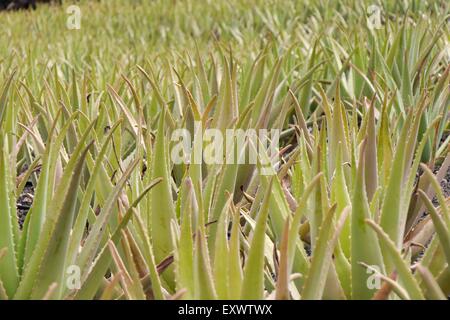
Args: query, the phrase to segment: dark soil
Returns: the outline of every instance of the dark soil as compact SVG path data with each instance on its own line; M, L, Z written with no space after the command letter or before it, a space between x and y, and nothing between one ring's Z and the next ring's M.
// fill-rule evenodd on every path
M450 166L448 169L447 167L447 172L445 178L441 181L441 185L444 193L444 195L446 198L450 196ZM441 141L441 145L446 140L450 133L450 130L449 130L444 133L442 138ZM448 151L448 146L447 149Z
M441 186L444 193L444 195L446 198L450 196L450 166L447 170L446 176L445 177L441 182Z
M444 195L446 198L450 196L450 166L447 170L445 178L441 181L441 186L444 193ZM450 134L450 130L446 130L443 135L440 142L440 145L442 145ZM448 151L448 146L447 149Z
M0 0L0 11L3 10L19 10L36 9L38 3L55 3L62 4L62 0Z
M32 204L34 195L34 188L31 182L27 182L27 183L23 191L19 197L16 204L17 208L17 213L18 221L20 229L22 229L26 216Z

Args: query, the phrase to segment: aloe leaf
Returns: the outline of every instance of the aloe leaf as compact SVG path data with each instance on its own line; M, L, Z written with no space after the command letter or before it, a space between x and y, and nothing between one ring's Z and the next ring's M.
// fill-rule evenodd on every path
M147 296L144 291L143 284L141 281L141 277L143 277L144 270L139 270L141 266L142 261L138 262L137 252L132 249L130 245L130 241L128 239L126 230L122 230L121 242L125 258L125 265L130 275L131 281L130 290L132 290L134 296L133 300L146 300ZM111 245L111 241L109 244Z
M368 115L367 138L367 149L365 154L366 160L366 178L365 176L367 196L369 203L373 197L378 186L378 179L377 156L377 147L376 149L377 142L376 138L375 117L375 108L373 101L369 109Z
M212 204L212 208L211 213L209 217L209 221L218 221L223 213L223 209L226 205L226 194L234 192L236 180L236 176L238 168L238 164L228 164L226 163L222 166L220 174L215 182L216 188L214 191L214 196ZM214 253L214 239L216 239L216 235L217 223L210 226L208 232L209 236L212 240L209 246L212 255Z
M239 299L242 288L243 274L241 263L240 254L240 218L239 209L232 207L233 214L233 218L229 243L229 257L228 261L229 263L228 267L229 277L228 275L229 283L229 299Z
M309 261L307 260L306 253L303 247L303 243L299 245L298 236L301 223L301 219L303 215L303 211L307 209L308 200L319 183L320 179L323 174L320 173L314 177L305 189L302 197L298 203L298 206L294 214L289 234L288 254L289 264L289 273L291 273L293 266L296 270L306 274L309 268Z
M289 292L289 288L290 276L288 259L289 231L290 227L289 223L289 219L286 219L285 227L284 229L283 236L280 243L280 262L278 268L275 299L280 300L286 300L290 298Z
M43 167L42 167L38 183L36 189L33 204L28 214L30 218L29 228L27 229L27 233L24 238L26 242L23 254L19 258L20 265L25 265L29 263L33 255L42 231L44 227L44 223L46 219L47 211L50 205L55 179L57 164L57 158L66 133L70 126L72 121L77 117L77 113L72 114L54 141L52 137L54 132L57 120L61 112L58 112L57 116L52 126L50 133L50 137L44 154L42 158Z
M100 214L95 221L84 243L82 250L77 259L77 263L85 276L89 270L88 265L94 258L99 247L106 226L118 199L127 180L138 163L140 159L135 159L128 167L114 188L113 191L105 203L105 207L101 210Z
M252 112L252 117L251 127L256 128L261 128L265 127L268 120L268 116L270 109L272 105L272 101L280 71L281 70L282 58L279 58L271 71L270 75L266 78L263 84L259 89L257 96L255 98L255 103Z
M6 151L4 138L0 138L0 210L0 249L4 249L7 250L4 258L0 260L0 279L8 296L12 297L16 289L19 282L19 277L16 253L16 240L14 237L13 224L17 223L15 219L16 213L14 209L10 207L10 203L9 198L13 191L11 189L11 178L6 157Z
M112 241L109 241L108 245L111 252L111 255L117 267L120 271L122 276L120 277L122 285L122 287L124 290L125 295L131 300L138 298L134 295L134 294L132 290L133 280L129 274L125 265L116 247Z
M332 122L328 123L327 122L329 145L330 150L329 155L330 159L329 163L330 167L330 172L334 172L336 161L335 157L337 156L338 152L338 148L340 145L342 161L348 162L350 158L348 143L348 138L346 126L348 126L344 108L341 102L340 93L340 86L337 82L336 89L336 94L335 92L336 101L332 112L327 120ZM323 103L326 108L324 109L331 109L328 105L328 100L322 89L321 92Z
M430 180L435 193L441 207L442 212L442 216L446 225L449 230L450 228L450 210L448 206L442 190L440 185L436 178L429 168L425 165L421 163L421 168L423 169L424 173Z
M109 133L96 158L95 164L90 174L90 178L85 190L85 192L79 208L77 216L73 226L72 235L70 239L69 252L69 263L73 263L75 259L78 254L78 248L81 242L90 208L90 202L99 176L101 172L102 164L107 151L108 146L112 138L113 134L119 125L118 121L111 129Z
M439 215L431 202L425 193L421 190L418 191L430 214L438 236L440 241L448 264L450 265L450 233L449 229L446 225L443 218ZM444 207L441 206L443 212L445 212L446 203L444 201Z
M122 274L119 270L119 272L114 275L113 275L111 280L106 287L103 292L100 298L100 300L113 300L115 292L115 290L118 285L121 280L122 282Z
M390 239L386 232L383 231L380 226L373 221L367 218L366 222L377 234L381 242L385 245L386 253L390 255L392 259L401 280L405 288L412 299L424 299L423 294L417 282L413 276L409 268L397 250L394 242Z
M46 216L42 226L42 230L28 263L25 265L20 284L16 293L15 298L22 298L27 297L32 293L33 287L38 276L38 270L42 269L42 264L46 258L46 254L53 244L57 246L53 249L58 251L58 243L51 243L52 237L60 237L64 248L68 239L69 233L67 229L71 227L73 216L72 210L76 200L76 188L78 188L78 183L71 184L72 179L75 168L77 168L79 175L82 168L77 166L79 157L84 160L87 153L87 149L83 152L83 148L89 136L90 131L95 121L94 121L84 134L66 166L65 171L55 191L56 196L64 195L66 201L53 201L45 212ZM55 268L59 271L63 272L66 250L64 249L55 254L55 259L63 264ZM68 221L61 220L61 214L65 211L69 212ZM27 237L27 250L31 252L30 244ZM58 277L58 272L52 270L50 277L55 276L54 271ZM46 291L51 283L45 283L45 289ZM56 140L62 139L63 135L60 135ZM30 214L37 214L35 211ZM30 223L33 221L31 216ZM70 194L69 190L73 191ZM66 234L60 234L66 232Z
M352 299L370 299L373 295L375 291L367 286L368 275L366 270L359 265L361 261L368 265L377 266L380 270L384 270L383 260L380 248L376 234L365 224L365 220L371 217L365 186L365 148L366 140L364 140L360 148L359 163L357 169L355 185L353 193L351 223L351 257L352 279Z
M93 264L83 276L82 281L83 281L81 289L77 291L74 297L81 300L92 299L95 295L100 285L98 279L103 278L105 275L110 265L112 257L111 257L107 242L101 250ZM118 243L122 234L121 231L126 227L134 213L134 209L149 191L156 185L161 182L161 178L152 181L148 187L144 189L141 195L134 201L125 214L114 232L109 239L115 244L119 244ZM146 261L150 264L150 275L152 276L152 280L155 286L159 285L153 261L152 257ZM123 185L116 186L117 191L116 198ZM81 255L77 262L80 266ZM97 232L96 237L100 237L102 235ZM82 254L86 249L86 244L83 248ZM130 166L131 170L135 164L131 164ZM157 295L157 298L162 298L162 295ZM127 174L123 180L127 178L130 173Z
M313 76L311 73L309 80L308 78L307 83L302 90L301 95L299 101L300 106L302 107L305 112L312 112L309 102L312 90L313 81L312 76ZM308 62L307 68L310 70L314 68L315 62L317 58L317 52L316 54L317 44L319 42L315 41L313 45L312 50L309 57Z
M418 264L416 267L416 269L423 279L426 286L428 290L427 291L427 298L434 300L447 300L447 298L440 288L434 277L428 269Z
M272 192L273 181L277 177L273 177L269 182L269 184L266 189L263 202L257 218L256 225L253 234L246 264L244 268L243 282L242 284L241 299L254 300L262 299L264 294L264 287L263 285L264 275L263 271L264 267L264 253L265 233L268 215L269 215L269 204Z
M238 116L238 112L239 112L237 103L236 80L236 70L234 65L233 67L233 61L229 61L223 56L224 61L223 65L224 67L222 80L217 103L217 107L215 113L216 116L211 126L220 130L225 130Z
M412 194L414 186L414 182L417 170L418 170L420 163L422 152L425 146L427 139L432 132L435 125L439 120L439 117L433 121L433 122L427 130L423 135L421 140L417 148L414 160L410 170L409 176L406 187L406 194ZM412 207L412 211L408 213L406 224L406 230L410 229L412 224L416 222L417 216L421 208L416 209L416 205L412 204L413 200L406 197L403 205L404 207L408 206Z
M9 77L5 83L3 87L2 93L0 97L0 129L2 129L3 128L4 118L7 110L6 109L9 92L10 88L16 72L14 71Z
M193 265L194 267L193 254L194 249L193 238L193 229L192 225L194 220L194 216L199 213L196 210L196 202L194 193L195 193L190 177L188 176L183 183L184 188L180 191L181 203L180 213L181 219L180 224L180 234L175 258L177 262L177 286L178 290L185 289L187 290L187 296L190 297L193 295L195 289L194 284L194 272Z
M284 192L279 179L274 169L269 165L269 167L264 167L265 173L259 175L263 189L263 190L267 190L271 184L272 186L272 195L269 199L270 220L275 237L277 240L281 239L285 219L288 217L291 212ZM263 163L267 164L271 163L266 152L261 147L256 151L255 147L252 143L251 145L254 151L260 156L258 164L260 171Z
M7 300L9 299L5 289L2 281L0 279L0 301L3 300Z
M401 192L404 181L405 153L409 129L413 114L411 111L407 117L399 139L397 145L396 151L391 168L389 181L386 189L381 212L380 224L383 229L396 244L397 248L401 248L401 243L403 231L401 224L403 208L401 207L402 192ZM389 259L385 260L388 273L392 271L392 267Z
M196 233L195 240L194 263L194 271L195 299L201 299L199 300L209 299L213 299L217 298L217 296L214 285L213 277L210 265L208 249L206 243L205 238L201 230Z
M63 201L64 204L61 209L61 212L58 216L56 224L50 239L49 245L46 249L45 254L40 269L38 278L33 290L32 297L39 298L45 295L47 289L53 282L57 283L58 288L56 297L60 297L63 290L64 268L67 255L67 250L69 242L70 231L72 227L75 211L75 207L77 199L77 189L81 180L82 172L85 158L90 146L89 144L79 158L78 162L72 174L67 190L65 199Z
M404 300L410 300L409 296L405 289L397 282L395 281L397 276L395 272L389 277L386 276L378 271L378 269L367 265L363 263L361 263L364 267L371 271L382 280L385 282L381 287L375 294L372 299L375 300L387 300L391 292L394 291L398 296L400 298Z
M151 223L150 227L153 246L156 261L160 261L170 254L173 250L170 227L170 221L176 217L175 209L173 204L167 155L165 132L165 111L160 116L157 136L153 153L151 173L153 178L161 177L163 179L161 183L152 190L150 194L151 200Z
M393 154L389 124L387 105L387 102L385 102L382 109L381 114L381 118L379 123L377 152L378 156L378 164L380 180L380 185L387 185L389 177L389 173L391 168Z
M159 275L158 267L156 264L153 251L148 234L144 228L148 225L141 220L138 214L133 215L133 216L137 222L137 226L140 231L142 236L141 240L143 244L142 255L141 260L145 258L145 261L141 261L147 268L145 271L146 273L148 268L148 276L150 280L151 289L152 297L158 300L164 300L165 298L163 291L162 282ZM133 204L130 208L134 208L131 211L136 207L150 190L153 186L162 181L162 179L157 179L152 181L149 186L144 189L139 197L135 200ZM130 236L128 240L132 243L134 242L134 238ZM124 229L125 225L122 220L121 224L121 228ZM144 289L147 290L147 288L144 283ZM126 220L125 216L123 220ZM148 277L146 276L144 278Z
M342 147L338 146L336 160L336 168L333 179L332 184L332 200L336 202L337 206L337 212L343 212L344 208L351 204L351 201L346 182L345 178L344 167L344 162L343 164L341 148ZM346 257L350 257L351 251L351 222L349 218L345 223L345 224L341 233L339 241L340 246L342 250Z
M326 279L325 274L327 274L330 263L329 259L326 257L328 245L332 246L334 245L328 243L330 236L332 225L333 216L336 209L336 204L329 209L329 210L324 218L320 229L311 264L308 274L306 278L302 293L302 299L309 300L313 300L320 299L322 296ZM331 255L332 248L328 250Z
M229 289L228 285L229 281L228 276L228 268L227 270L229 264L228 259L229 255L228 238L228 214L232 199L232 195L229 195L229 199L223 208L223 211L218 222L217 231L215 241L214 260L213 271L215 287L217 292L217 297L223 300L228 298L229 293Z

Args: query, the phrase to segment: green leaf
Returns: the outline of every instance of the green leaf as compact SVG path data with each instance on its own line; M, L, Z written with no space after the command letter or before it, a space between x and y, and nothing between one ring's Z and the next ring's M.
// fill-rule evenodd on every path
M328 211L322 223L319 233L312 259L311 265L307 276L305 282L302 293L302 299L309 300L317 300L322 298L325 285L332 261L332 253L336 244L339 232L342 227L343 226L349 210L341 215L342 222L339 229L337 229L336 235L332 237L333 217L337 206L333 205Z
M216 292L214 287L214 283L210 265L209 258L208 248L206 244L205 237L201 229L196 233L195 240L194 263L194 279L195 293L194 298L199 300L212 299L216 299L217 297Z
M194 278L194 268L193 254L194 250L192 225L195 215L198 215L198 210L195 198L195 192L190 177L187 175L180 192L181 203L180 210L181 222L179 239L175 257L177 264L177 289L180 290L184 288L187 290L187 297L192 297L195 291Z
M226 300L229 294L228 263L229 252L228 241L228 213L231 203L232 199L232 195L228 195L229 199L223 208L223 211L218 222L217 232L215 240L214 261L214 267L213 269L215 286L217 293L217 297L222 300Z
M424 191L419 189L418 191L431 216L437 234L446 258L448 264L450 267L450 229L446 225L444 221L441 217L437 212L432 203ZM442 212L445 212L447 204L446 205L445 201L441 207Z
M151 200L151 224L150 223L151 236L153 243L153 247L156 261L160 261L167 257L173 250L170 226L170 221L176 217L172 196L168 163L167 154L167 144L165 136L165 111L160 116L157 136L153 153L151 173L153 179L159 177L163 178L162 182L153 189L150 194ZM168 276L164 278L168 281Z
M376 232L381 243L383 243L386 249L386 253L390 256L402 282L409 295L413 299L424 299L423 294L418 284L412 274L408 266L403 259L400 254L396 247L395 243L389 238L388 234L383 231L380 226L370 219L366 219L366 223Z
M98 279L102 279L110 266L111 260L112 258L110 254L109 244L106 243L98 255L93 264L86 274L82 277L82 288L75 294L75 298L82 300L92 299L95 295L101 283ZM128 224L135 210L133 210L149 191L155 186L163 180L160 178L152 181L148 187L143 190L142 194L138 197L136 199L126 212L121 221L109 239L116 245L117 245L122 235L122 231ZM123 184L129 176L137 163L136 161L130 165L128 172L125 172L121 180L115 188L113 194L107 203L114 203L117 199L119 192L123 189ZM160 285L156 275L156 269L152 255L146 260L150 265L150 270L149 270L154 287ZM99 238L103 235L99 232L104 228L100 228L96 229L92 228L91 232L97 231L92 238L94 239ZM153 288L157 298L161 299L162 295L158 293L157 288ZM90 246L85 245L83 248L82 253L86 251ZM81 258L79 256L78 263L80 265ZM113 206L109 206L110 207L105 209L111 210ZM103 211L102 214L108 214L108 212ZM94 249L92 252L97 253Z
M241 299L246 300L261 300L264 296L264 287L263 283L264 277L264 257L265 235L266 225L269 213L269 204L272 193L272 188L273 182L276 177L272 177L267 188L266 189L264 199L257 217L256 224L253 234L246 264L244 268L244 272L241 295Z
M7 81L5 83L3 87L2 93L0 97L0 129L3 129L3 124L5 115L7 110L6 109L9 91L11 84L16 72L14 71L9 77Z
M384 270L383 260L380 248L376 234L366 225L365 220L371 217L365 186L365 152L366 140L364 140L360 148L359 163L357 168L356 179L353 193L351 223L351 257L352 279L352 299L370 299L373 295L375 291L367 287L367 281L369 276L364 268L359 265L361 261L368 265L377 266L380 270Z
M66 195L62 201L63 205L61 211L58 215L56 224L51 236L49 244L46 249L40 269L32 295L36 299L42 298L46 293L52 283L56 283L58 287L57 291L56 298L60 298L63 291L63 282L65 271L64 269L66 260L70 234L75 213L75 207L77 199L77 189L80 183L86 155L91 145L88 146L81 155L73 171L69 180ZM62 180L61 185L67 182Z
M383 229L395 243L397 248L400 249L402 244L403 233L402 218L403 209L401 205L402 201L402 187L404 183L405 153L410 125L411 125L413 112L411 111L408 115L401 133L401 135L397 143L396 152L393 161L390 173L389 181L386 189L381 212L380 224ZM388 273L392 272L392 266L390 262L390 259L385 257L386 268Z
M19 278L16 253L16 247L13 229L13 224L16 223L16 213L15 208L10 208L10 197L15 193L11 188L11 171L8 167L8 162L6 158L6 154L7 150L5 144L5 140L3 136L0 140L0 222L0 250L6 249L6 253L3 259L0 260L0 282L2 282L7 295L11 297L13 296L19 282Z
M417 272L420 274L426 287L427 287L427 298L434 300L447 300L447 298L440 288L434 277L428 269L418 264L416 267Z
M229 274L228 278L229 284L229 288L233 288L229 292L229 299L239 299L242 288L243 274L241 263L240 246L240 214L238 209L232 206L233 214L233 218L231 230L231 234L229 244L229 257L228 261L229 263L228 270Z

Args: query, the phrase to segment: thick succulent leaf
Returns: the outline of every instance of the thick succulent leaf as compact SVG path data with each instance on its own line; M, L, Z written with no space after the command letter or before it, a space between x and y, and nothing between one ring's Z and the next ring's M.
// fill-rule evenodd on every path
M438 236L448 264L450 267L450 230L445 223L443 218L439 215L431 202L428 198L426 194L421 190L419 190L419 193L428 210L434 224L437 235ZM444 212L447 210L441 206L441 211ZM446 203L444 201L444 207L446 207Z
M423 294L417 282L413 276L409 268L406 264L401 255L397 250L395 244L389 237L381 228L381 227L371 220L366 220L366 222L377 234L381 242L385 245L386 249L386 254L390 255L390 256L402 282L409 295L413 299L424 299Z
M195 291L194 298L202 300L208 299L207 300L218 298L216 292L214 285L213 277L209 260L209 256L208 249L206 242L205 237L201 230L196 233L195 239L194 262L194 286Z
M110 265L112 257L111 257L108 243L107 242L103 248L102 248L90 269L88 270L87 274L83 275L81 289L76 292L75 298L81 300L92 299L95 295L100 286L98 279L105 275ZM133 211L136 206L153 187L163 180L160 178L154 180L133 203L129 208L123 217L120 223L109 239L116 245L118 244L122 233L121 231L126 227L130 220L134 211ZM146 260L150 265L150 269L149 271L155 288L154 288L157 298L162 298L161 294L158 295L157 287L160 286L159 280L156 275L156 268L154 264L154 259L150 251L150 257ZM124 186L120 185L116 187L118 192ZM123 177L126 179L130 173L129 173ZM97 236L100 238L101 234L97 232ZM131 168L133 168L135 164L131 164ZM83 252L87 248L83 247ZM81 255L79 259L78 261L81 261Z
M369 299L374 295L374 290L369 288L367 284L369 275L366 271L360 264L362 262L372 266L377 266L380 270L384 270L383 259L376 234L366 225L365 220L371 218L367 196L365 189L365 142L362 143L360 152L352 203L351 238L351 257L352 279L352 299Z
M193 254L194 249L193 238L193 229L192 225L195 220L195 215L198 214L198 210L192 183L188 175L183 183L180 193L181 200L180 211L180 233L175 258L177 262L177 286L178 290L185 289L187 290L187 298L191 297L195 291L194 282L194 268Z
M229 244L229 257L228 261L229 263L228 270L229 288L232 288L229 291L229 299L239 299L242 288L242 284L243 274L240 256L241 256L240 251L240 215L238 209L232 207L233 211L233 216L230 239Z
M280 245L280 260L278 268L275 299L280 300L288 300L290 295L289 292L290 273L289 270L288 257L289 231L290 227L289 223L289 219L286 219L286 223Z
M251 241L251 243L244 271L241 295L241 299L245 299L249 300L254 299L262 299L264 295L264 258L265 236L266 225L269 213L269 204L272 193L273 180L277 177L273 177L270 181L264 195L264 199L257 217L256 224Z
M332 253L336 244L337 239L349 212L349 207L341 215L339 226L334 235L332 234L333 228L333 218L337 206L335 205L330 208L325 217L321 227L312 260L309 272L306 278L302 294L302 299L311 300L321 299L325 285L332 261Z
M167 150L165 134L165 111L160 116L158 130L152 162L152 175L153 179L160 177L164 180L150 192L151 202L151 222L150 227L155 257L156 261L160 261L167 257L173 250L170 226L170 221L176 217L172 196L167 154Z
M446 296L442 291L435 279L431 273L427 268L422 266L419 263L416 267L417 272L420 274L423 279L423 281L427 288L427 298L434 300L447 300Z
M13 191L11 189L11 177L6 156L6 148L3 136L0 140L0 221L0 250L5 250L6 254L0 261L0 279L8 296L12 297L16 289L19 282L19 277L16 253L16 241L19 240L14 238L13 225L16 222L15 218L16 214L15 208L11 208L9 198Z
M223 300L227 299L229 294L229 290L235 288L229 288L228 268L229 264L228 260L229 256L228 233L228 214L230 207L232 199L232 195L229 195L229 199L224 207L217 226L217 231L215 239L214 262L213 268L214 280L218 298Z
M56 224L51 236L49 244L45 252L44 258L41 264L39 274L31 296L37 299L43 297L52 283L56 283L58 287L56 297L60 298L63 291L63 283L65 271L64 268L66 264L70 233L75 213L75 209L77 198L77 189L81 180L85 158L90 146L90 144L77 159L79 159L71 175L61 211L58 216ZM64 180L60 184L67 183Z

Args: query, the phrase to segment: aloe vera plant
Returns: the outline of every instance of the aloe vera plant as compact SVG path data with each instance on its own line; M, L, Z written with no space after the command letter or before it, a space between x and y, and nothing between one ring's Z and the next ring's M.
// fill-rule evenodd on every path
M81 30L65 30L67 14L61 7L41 6L35 12L0 13L0 40L0 60L0 299L446 299L450 294L450 216L448 192L449 167L450 43L448 4L444 1L385 1L381 7L380 26L373 28L367 25L369 1L256 1L252 4L237 0L168 2L160 0L129 5L125 0L101 2L80 1ZM264 132L264 136L227 139L228 133ZM261 147L266 138L276 144L274 154ZM186 140L189 148L202 152L177 153ZM25 195L33 200L29 208L21 202ZM37 27L28 32L25 18ZM243 161L227 162L231 153ZM42 36L49 41L33 41Z

